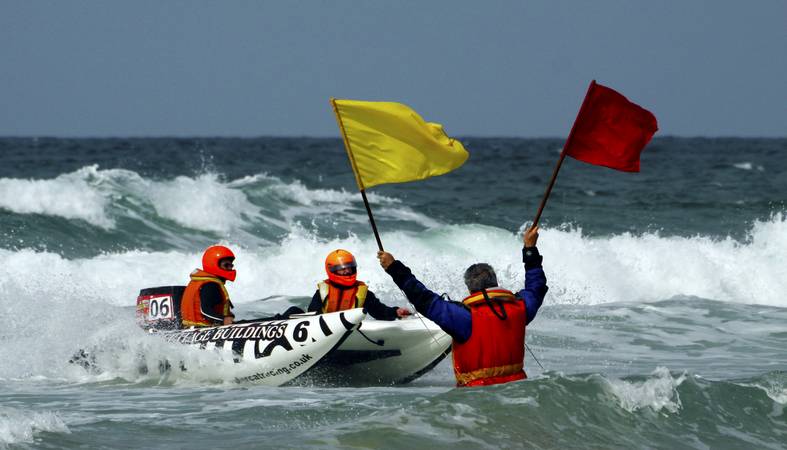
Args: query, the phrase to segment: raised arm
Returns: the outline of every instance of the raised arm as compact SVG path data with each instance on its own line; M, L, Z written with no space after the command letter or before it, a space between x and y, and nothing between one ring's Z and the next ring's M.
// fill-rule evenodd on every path
M378 255L381 265L392 278L395 283L405 294L410 302L415 306L416 310L434 322L455 339L460 342L464 342L469 338L471 331L471 316L469 311L460 304L443 300L439 295L425 287L412 273L410 269L401 262L397 260L389 253L380 251Z
M527 323L530 323L535 317L541 305L548 290L546 283L546 278L542 268L542 262L543 258L540 254L536 246L538 238L538 227L526 230L523 236L524 245L523 252L523 262L526 270L525 277L525 285L524 289L520 290L517 295L525 300L527 319Z

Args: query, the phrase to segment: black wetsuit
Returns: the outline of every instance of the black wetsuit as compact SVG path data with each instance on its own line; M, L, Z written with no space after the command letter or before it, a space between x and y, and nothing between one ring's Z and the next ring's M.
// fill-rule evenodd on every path
M371 291L368 291L364 302L363 307L372 317L378 320L384 320L391 321L397 319L397 307L390 307L383 304ZM322 312L323 304L319 289L315 293L309 306L308 311ZM335 284L333 287L337 287Z
M224 321L224 317L217 317L210 312L216 311L217 307L222 304L223 295L222 297L221 287L216 283L210 282L203 284L200 288L200 306L203 316L218 325L222 325ZM234 317L234 314L230 311L230 316ZM233 306L230 300L230 308L234 307Z

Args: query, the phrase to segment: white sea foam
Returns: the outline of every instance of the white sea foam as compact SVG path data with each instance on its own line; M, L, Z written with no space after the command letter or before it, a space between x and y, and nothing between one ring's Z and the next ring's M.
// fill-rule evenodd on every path
M746 383L741 385L760 389L765 392L766 395L775 402L782 405L787 405L787 389L783 380L777 380L773 379L769 380L767 380L757 382L752 384Z
M617 398L621 407L627 411L632 412L645 408L650 408L657 412L664 409L672 413L678 412L682 407L681 401L677 389L686 379L685 373L674 378L665 367L659 367L651 374L651 378L640 382L621 380L608 380L608 384L611 391Z
M745 243L729 239L666 237L655 234L588 237L578 230L543 229L539 243L550 288L547 304L596 304L610 302L651 302L679 296L693 296L729 302L787 307L787 218L780 213L770 219L754 224ZM68 259L51 252L0 249L0 317L19 318L33 317L37 320L11 320L0 329L0 360L15 363L0 365L0 378L17 378L35 375L78 379L85 374L73 372L67 360L83 344L113 338L147 351L144 334L140 334L133 321L135 300L140 288L187 283L189 272L199 264L200 252L175 251L157 252L135 251L107 254L85 259ZM372 237L349 236L327 240L295 226L286 238L276 244L248 247L225 241L237 254L238 279L227 286L239 314L244 317L244 304L269 296L309 298L315 291L317 282L325 277L323 262L327 252L342 247L357 254L360 276L386 304L405 305L407 301L376 261L376 243ZM520 235L505 230L481 225L453 225L433 228L419 233L401 231L383 234L385 248L412 268L413 272L432 290L459 299L466 295L462 278L463 269L474 262L487 261L496 268L501 285L516 290L524 283ZM133 377L135 351L106 355L115 376ZM280 312L282 302L274 302L264 312Z
M4 178L0 179L0 207L18 214L38 214L54 216L69 219L81 219L93 225L103 228L110 228L114 226L114 221L108 216L106 209L110 200L98 185L99 181L94 176L97 170L96 166L90 166L68 174L63 174L53 179L43 180L36 180Z
M49 284L28 283L19 278L4 278L0 281L4 294L0 301L0 316L11 318L0 330L0 359L7 363L0 365L0 381L43 380L77 382L105 381L118 378L131 381L181 383L228 382L216 361L231 359L232 355L222 355L151 338L134 323L134 298L122 298L114 291L113 280L107 279L97 284L97 278L74 279L69 273L69 262L50 256L46 261L51 268ZM68 363L81 348L88 352L90 364L99 367L98 371L85 370L81 366ZM184 362L186 366L200 369L182 372L176 364L171 373L161 374L158 366L168 359ZM128 278L118 276L118 284L132 284ZM107 267L114 267L122 261L116 260L109 263ZM148 368L147 372L140 372L141 367Z
M41 432L49 432L70 433L69 429L56 412L46 411L41 411L21 410L16 408L4 406L0 406L0 448L6 448L11 444L33 443L35 435Z
M196 229L225 233L237 228L242 223L251 218L258 217L258 208L251 204L244 193L221 182L216 174L204 174L194 178L180 176L171 181L154 183L150 183L148 196L159 216L172 220L182 225Z
M739 169L746 170L752 170L754 165L750 162L740 162L742 163L737 163L733 164L734 167Z
M586 239L578 231L563 233L559 239L543 239L542 252L547 255L555 255L556 260L545 266L549 276L562 282L551 284L559 289L562 300L580 303L594 303L624 301L651 301L685 295L739 303L787 306L782 294L787 288L787 217L779 213L767 221L756 222L749 234L748 242L742 243L730 238L719 240L703 237L663 237L657 234L637 236L626 234L605 238Z
M782 390L766 391L769 397L775 401L783 405L787 405L787 389L780 389Z
M637 236L626 234L609 237L586 237L580 231L542 230L539 243L550 288L548 300L553 303L595 304L613 302L650 302L681 296L693 296L729 302L787 307L783 293L787 291L787 217L779 213L768 221L756 222L745 244L732 239L716 240L705 237L663 237L656 234ZM101 303L117 306L131 306L141 287L186 283L188 273L199 264L201 253L176 251L158 252L133 251L101 255L86 259L67 259L54 253L25 250L15 251L0 249L0 256L6 262L0 269L0 290L28 299L34 293L56 303L68 303L85 294ZM238 304L273 295L312 296L316 282L324 277L323 261L326 254L337 248L344 248L356 254L359 262L359 278L368 281L373 289L401 299L400 293L380 268L376 258L376 244L373 238L354 236L325 240L304 229L295 228L278 244L249 248L225 241L237 254L238 279L227 287ZM496 268L501 285L517 290L524 280L521 259L521 241L518 235L502 229L478 225L455 225L434 228L421 233L395 232L383 234L385 248L413 269L414 273L436 292L448 292L453 298L464 296L462 271L473 262L486 261ZM3 295L0 306L10 298Z
M286 231L303 219L331 215L353 223L367 219L356 211L362 207L358 193L328 189L309 189L299 181L285 182L278 178L263 173L228 181L214 173L204 173L193 177L181 176L168 180L156 180L143 177L132 171L121 169L101 169L95 164L52 179L35 180L6 178L0 179L0 208L19 214L37 214L81 220L103 229L113 229L120 218L128 218L144 221L150 227L162 230L162 225L171 222L190 229L215 233L221 236L244 234L247 242L258 242L245 228L268 223ZM392 217L421 224L426 227L435 226L437 222L404 206L396 199L370 193L370 200L383 207L378 212L381 218Z
M758 171L764 171L764 167L760 165L756 165L756 166L750 162L739 162L741 163L737 163L733 164L733 167L738 168L736 169L746 170L748 171L756 169Z

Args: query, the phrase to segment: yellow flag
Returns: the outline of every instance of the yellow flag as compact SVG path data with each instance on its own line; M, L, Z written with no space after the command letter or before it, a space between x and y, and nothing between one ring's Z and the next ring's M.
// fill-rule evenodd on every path
M440 124L425 122L420 115L406 105L392 102L375 102L331 99L359 188L363 190L380 184L407 182L444 174L457 168L465 162L469 155L460 142L447 136Z

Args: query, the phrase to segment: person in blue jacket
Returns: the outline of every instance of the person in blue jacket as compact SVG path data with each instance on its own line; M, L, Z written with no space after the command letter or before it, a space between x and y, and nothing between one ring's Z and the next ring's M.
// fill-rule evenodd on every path
M525 328L535 317L543 301L548 289L540 255L536 246L538 238L538 226L524 232L523 260L525 268L525 287L515 294L497 286L497 279L493 268L485 263L474 264L466 270L464 277L470 295L461 302L448 301L429 289L414 276L409 268L386 252L378 251L378 258L382 266L419 312L434 322L453 338L454 368L458 386L476 386L502 383L527 378L523 368L524 360Z

